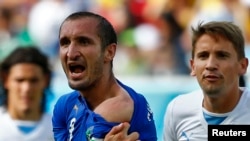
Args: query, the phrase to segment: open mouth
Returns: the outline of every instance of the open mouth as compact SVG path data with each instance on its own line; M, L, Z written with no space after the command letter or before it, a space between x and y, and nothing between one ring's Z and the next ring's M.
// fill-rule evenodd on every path
M70 63L68 64L69 70L69 74L71 78L71 79L76 80L78 80L82 78L86 69L86 66L81 63Z
M86 68L82 65L77 65L71 64L73 65L69 65L69 69L71 73L82 73L85 69Z

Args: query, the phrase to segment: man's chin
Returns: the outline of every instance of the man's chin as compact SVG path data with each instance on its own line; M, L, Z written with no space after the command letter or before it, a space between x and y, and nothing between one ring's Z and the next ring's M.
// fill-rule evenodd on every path
M71 81L70 83L69 81L69 87L72 89L77 90L81 90L86 88L84 87L86 87L84 83L77 82L75 81L76 82Z
M26 115L33 113L32 112L31 108L26 108L21 111Z

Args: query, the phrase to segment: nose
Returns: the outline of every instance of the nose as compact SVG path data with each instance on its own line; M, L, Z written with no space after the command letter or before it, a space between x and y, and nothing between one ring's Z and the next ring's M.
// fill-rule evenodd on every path
M68 48L67 55L68 58L72 60L74 60L80 56L80 52L77 47L77 46L72 43Z
M22 92L20 93L25 94L29 93L29 92L32 88L32 83L28 81L26 81L22 83L21 87L22 91L21 89Z
M215 57L211 56L207 59L206 65L206 69L212 71L212 70L216 70L218 65L217 63L217 59Z

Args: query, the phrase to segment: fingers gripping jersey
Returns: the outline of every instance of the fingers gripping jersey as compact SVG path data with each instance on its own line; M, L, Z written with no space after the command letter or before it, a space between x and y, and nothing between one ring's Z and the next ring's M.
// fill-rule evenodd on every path
M99 115L94 113L92 114L91 114L87 120L86 124L88 128L87 127L86 135L89 141L92 141L92 139L103 139L107 133L111 130L113 126L120 124L118 123L114 123L108 122L103 118Z

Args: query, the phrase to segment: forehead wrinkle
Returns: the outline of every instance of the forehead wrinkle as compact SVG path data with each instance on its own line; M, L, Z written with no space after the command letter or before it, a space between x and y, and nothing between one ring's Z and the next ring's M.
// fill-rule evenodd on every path
M86 17L84 18L71 20L65 21L63 25L62 26L60 34L60 38L64 38L65 37L69 38L70 36L77 37L86 37L90 38L90 36L94 36L92 37L93 39L95 35L96 36L99 38L100 38L97 33L97 28L96 30L97 24L97 23L93 21L96 19L90 18L86 18ZM83 30L78 30L80 29L85 29ZM91 33L93 34L88 34Z

